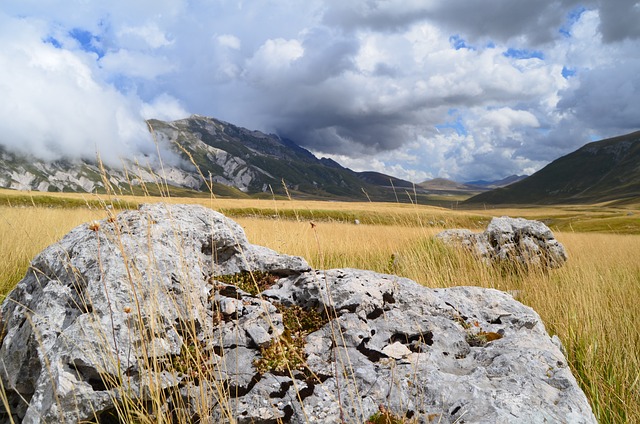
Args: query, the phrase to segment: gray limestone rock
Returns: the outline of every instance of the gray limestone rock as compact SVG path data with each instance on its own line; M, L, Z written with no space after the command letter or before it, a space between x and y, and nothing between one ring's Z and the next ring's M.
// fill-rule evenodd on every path
M221 214L200 206L170 205L145 205L139 211L126 211L111 219L75 228L59 242L49 247L34 259L26 276L2 304L1 313L4 337L0 349L0 374L14 412L24 422L76 422L87 419L113 407L125 380L134 381L154 366L159 373L182 354L185 346L201 341L205 336L232 339L237 346L248 345L243 325L246 321L255 325L257 315L276 312L259 301L249 302L227 297L216 302L211 277L246 271L267 271L284 276L309 270L309 266L302 258L283 255L249 243L241 227ZM220 311L235 319L218 326L216 313Z
M187 422L217 423L222 422L364 422L383 406L397 416L411 418L418 422L531 423L545 422L596 423L589 405L571 373L557 338L550 338L537 314L505 293L473 286L431 290L405 278L352 269L312 271L303 259L280 254L248 243L242 229L234 222L204 207L157 204L126 212L97 224L80 226L36 257L28 273L2 304L1 319L0 375L10 409L0 406L0 421L43 423L105 422L125 405ZM274 274L271 287L256 295L224 282L222 276L243 271L259 271Z
M446 230L437 234L436 237L448 245L464 247L486 262L514 261L520 264L528 266L543 266L554 268L562 266L567 261L567 254L562 244L556 240L550 229L542 222L518 218L503 217L497 218L493 217L484 233L474 233L465 229Z

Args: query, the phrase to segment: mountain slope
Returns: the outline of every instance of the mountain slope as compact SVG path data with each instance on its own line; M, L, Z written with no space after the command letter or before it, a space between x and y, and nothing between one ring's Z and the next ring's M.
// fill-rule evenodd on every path
M478 186L489 189L504 187L524 179L529 175L512 175L499 180L490 181L484 180L480 180L465 182L464 185Z
M640 198L640 131L630 134L590 143L575 151L554 161L528 178L505 187L479 194L467 200L466 204L548 204L571 203L590 203L633 198Z
M167 166L164 171L165 178L159 178L157 164L145 166L130 160L123 160L126 169L102 167L95 161L71 160L61 160L50 162L43 161L31 156L18 155L7 150L0 146L0 187L9 188L18 190L81 192L105 191L105 181L103 176L107 177L108 184L116 191L128 190L133 186L138 187L145 183L153 183L163 181L172 186L193 189L197 188L200 184L196 175L189 171L176 167ZM138 157L138 161L144 161L145 157Z
M362 188L379 195L379 189L358 178L356 173L328 159L319 159L290 140L282 139L276 136L248 130L216 119L195 115L190 118L168 123L156 120L148 121L158 137L170 145L179 145L183 159L197 166L206 179L216 183L234 186L247 193L274 192L284 194L283 181L287 186L287 190L303 195L323 197L347 197L361 200L365 198ZM207 190L204 180L200 190Z
M459 192L463 193L472 192L476 192L482 191L487 189L477 186L471 186L463 183L459 183L454 181L442 178L436 178L430 180L424 181L418 184L421 187L427 190L433 191L452 192Z
M21 190L99 192L105 192L105 180L115 192L128 193L156 192L167 186L190 190L195 196L197 191L208 193L211 189L215 194L239 197L264 193L285 195L289 193L297 197L334 198L353 200L394 200L393 191L387 187L389 180L402 181L382 174L373 179L365 173L360 174L343 167L334 161L326 158L318 159L310 152L291 141L257 131L252 131L212 118L194 115L189 118L171 122L152 120L148 122L162 155L162 167L158 158L148 157L122 158L123 168L100 167L95 161L67 160L44 162L32 157L20 156L0 148L0 186Z
M364 181L373 185L384 187L394 188L413 189L414 185L412 182L401 179L394 177L381 173L373 171L364 171L357 173L358 177Z

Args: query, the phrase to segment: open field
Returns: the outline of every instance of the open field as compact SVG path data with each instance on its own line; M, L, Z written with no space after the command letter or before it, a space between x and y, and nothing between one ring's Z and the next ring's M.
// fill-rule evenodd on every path
M599 422L607 423L640 422L640 310L636 298L640 285L640 211L638 207L614 208L606 205L484 210L455 210L406 204L354 203L307 201L202 198L165 198L157 200L180 203L198 203L229 214L244 227L251 242L269 247L281 252L303 256L316 268L354 267L401 275L430 287L475 285L514 292L520 301L533 307L541 316L549 332L558 335L564 344L573 372L590 400ZM76 194L32 195L2 189L0 198L0 295L6 294L23 276L32 257L76 225L108 216L104 206L112 203L117 208L156 200L148 197L126 198L126 202L97 196ZM544 220L552 227L570 255L569 262L562 268L545 273L493 268L481 264L466 254L446 248L431 237L443 228L462 227L478 230L485 227L491 216L519 216Z

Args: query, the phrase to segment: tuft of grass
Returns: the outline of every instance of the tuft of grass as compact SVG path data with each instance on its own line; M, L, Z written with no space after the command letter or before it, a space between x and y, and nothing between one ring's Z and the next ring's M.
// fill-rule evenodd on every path
M104 209L72 208L52 208L37 206L0 206L0 258L0 301L23 278L32 259L43 249L61 238L74 227L82 223L104 218L107 214Z

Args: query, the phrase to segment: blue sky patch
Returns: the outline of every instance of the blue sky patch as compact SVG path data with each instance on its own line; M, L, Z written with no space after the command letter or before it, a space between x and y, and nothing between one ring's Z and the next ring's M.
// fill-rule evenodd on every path
M75 28L69 31L69 35L75 39L80 43L81 47L84 51L93 52L97 54L100 58L104 56L104 50L100 46L100 38L94 35L90 32L79 28Z
M564 37L569 38L571 37L571 29L576 22L578 22L581 16L587 9L581 6L574 9L567 14L567 17L565 22L559 30L559 33L563 35Z
M56 48L60 49L62 46L62 44L55 38L51 36L49 36L43 40L44 42L52 45Z
M443 130L454 130L457 134L461 136L465 136L468 134L467 130L462 121L462 118L458 114L458 109L450 109L447 113L451 116L456 116L455 120L449 121L442 124L436 125L435 127L438 131Z
M566 79L567 79L576 75L576 70L572 68L568 68L565 66L563 66L562 71L562 76Z
M520 49L510 48L505 52L504 51L503 56L518 59L527 59L536 58L544 60L544 56L543 52L536 50Z
M473 49L473 47L467 44L465 40L457 34L456 34L449 37L449 41L452 46L453 47L457 50L463 49L464 48L469 49Z

